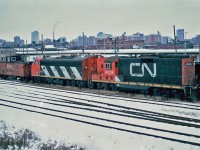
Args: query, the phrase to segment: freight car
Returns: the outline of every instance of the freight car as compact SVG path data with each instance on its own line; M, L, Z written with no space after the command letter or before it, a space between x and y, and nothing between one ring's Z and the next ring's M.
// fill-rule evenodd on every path
M30 81L31 77L31 63L22 61L22 59L21 57L17 55L18 56L14 56L8 57L6 58L6 62L0 62L0 78L3 79L8 79L13 80L20 79L22 81L28 81L26 82Z
M97 73L92 75L92 79L94 86L100 89L110 89L115 90L117 89L139 93L152 95L163 96L167 98L173 97L181 99L188 99L195 100L199 99L199 95L200 91L197 82L198 80L195 75L195 71L194 58L190 58L189 56L156 56L152 57L143 57L139 58L127 57L121 57L99 58L101 59L96 61L98 62L97 69Z

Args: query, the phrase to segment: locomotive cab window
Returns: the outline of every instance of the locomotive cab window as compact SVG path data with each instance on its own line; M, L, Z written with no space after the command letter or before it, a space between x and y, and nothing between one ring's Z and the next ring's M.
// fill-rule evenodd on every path
M111 64L110 63L106 63L106 67L107 71L109 69L111 69Z
M115 68L118 68L118 62L115 62Z
M38 65L40 63L37 61L36 60L34 64Z

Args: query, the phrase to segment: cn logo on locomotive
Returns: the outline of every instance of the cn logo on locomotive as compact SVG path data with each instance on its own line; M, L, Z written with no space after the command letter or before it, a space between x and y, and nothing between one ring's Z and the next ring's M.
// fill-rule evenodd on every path
M139 63L131 63L130 66L130 75L133 76L142 77L146 74L144 73L145 71L145 67L147 71L150 75L150 76L154 78L155 76L156 78L156 72L157 74L156 69L156 63L153 63L153 70L152 72L146 63L142 63L142 65ZM135 71L139 69L132 69L137 67L140 67L141 69L141 73L138 73Z

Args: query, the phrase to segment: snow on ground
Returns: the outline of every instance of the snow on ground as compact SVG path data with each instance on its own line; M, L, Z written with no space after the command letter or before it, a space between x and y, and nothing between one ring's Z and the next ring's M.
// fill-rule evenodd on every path
M47 116L42 115L24 111L12 109L0 106L0 113L5 115L0 115L1 120L3 120L9 124L9 125L13 125L17 128L28 128L35 132L42 137L44 141L50 138L63 141L69 141L69 143L76 143L76 144L86 148L88 150L146 150L173 150L171 149L178 150L200 150L200 148L195 146L191 146L186 144L181 144L176 142L172 142L154 138L147 137L145 136L117 131L115 130L102 128L79 123Z
M28 111L11 108L0 105L0 120L5 121L8 125L13 126L18 129L25 129L27 128L39 135L43 140L54 139L61 141L66 141L70 143L74 143L89 150L173 150L200 150L198 146L191 145L152 137L143 135L121 131L114 129L106 128L60 118L40 114ZM101 113L58 106L52 106L44 102L51 101L44 98L54 99L59 99L67 97L67 96L84 99L88 100L87 104L95 104L90 101L98 102L98 101L121 106L156 112L169 113L173 115L180 115L180 113L173 111L166 111L172 109L180 111L189 112L194 115L183 114L181 116L199 119L199 110L195 110L170 106L156 105L149 103L140 103L136 101L128 101L112 99L107 97L100 97L85 95L78 93L71 93L66 91L43 88L40 89L28 86L27 87L21 86L9 85L0 81L0 99L9 100L16 102L25 103L46 108L57 109L70 112L104 118L130 123L163 129L198 135L200 135L199 128L194 128L161 123L157 123L150 121L133 118L122 117L115 115ZM88 118L73 116L75 115L65 114L64 116L103 124L118 127L123 127L123 125L115 124ZM170 133L161 133L157 131L134 127L127 127L127 129L135 130L141 132L147 132L153 134L158 134L168 136L170 136ZM23 99L23 96L29 99L36 100L40 100L43 102L32 102ZM184 138L181 140L188 140L193 139L189 137L179 136L173 138ZM48 112L35 107L33 110ZM30 107L18 104L22 108L28 108ZM0 101L0 104L7 104L7 102ZM61 113L55 112L53 113L61 116ZM104 106L106 105L96 103L99 106ZM37 98L30 97L34 95L39 97ZM18 96L18 98L10 98L13 96ZM193 140L198 143L198 138ZM8 105L17 106L16 104L10 104ZM69 98L75 101L78 99ZM108 106L106 108L112 108L114 107ZM22 94L22 97L16 94ZM87 106L79 106L85 108ZM123 108L115 108L121 110ZM199 108L197 107L191 107L192 108ZM54 98L50 97L54 95ZM102 110L99 107L98 110ZM47 111L51 113L53 112Z
M42 149L40 150L48 149L52 149L61 150L65 149L72 150L84 150L84 148L80 148L76 145L72 145L68 143L64 143L59 141L56 141L52 139L48 139L47 141L42 141L35 133L28 129L17 129L14 127L7 126L7 125L4 121L0 121L0 149L7 149L12 150L16 149L25 150L32 149L30 150L35 150Z
M128 107L128 106L132 106L132 108L138 108L142 110L146 110L156 112L161 112L167 114L175 115L179 116L195 118L200 119L200 111L198 110L190 110L193 108L195 108L200 109L200 105L198 104L194 105L196 106L191 106L188 108L192 108L190 109L186 108L185 109L183 104L182 108L177 109L177 107L175 107L180 105L178 104L169 104L169 106L164 106L163 107L162 102L151 102L147 100L147 101L142 100L142 104L140 99L133 99L117 97L114 99L115 98L110 99L110 98L106 96L96 97L96 94L84 95L80 94L80 92L69 92L61 90L51 90L51 93L48 92L49 88L42 88L44 87L39 88L34 86L25 86L22 88L21 86L9 85L4 85L6 88L6 86L11 89L13 89L13 88L19 92L17 93L21 93L22 91L33 92L38 92L38 94L47 95L60 95L56 97L58 97L62 98L66 96L70 96L74 98L78 98L96 101L99 102L104 102L118 105ZM126 100L128 101L123 101Z

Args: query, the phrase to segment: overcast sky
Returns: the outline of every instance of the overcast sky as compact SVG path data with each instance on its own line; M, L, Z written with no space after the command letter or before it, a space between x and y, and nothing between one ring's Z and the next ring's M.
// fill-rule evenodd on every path
M192 37L200 33L200 0L0 0L0 38L13 41L13 37L17 35L26 40L30 41L32 31L36 30L44 34L44 38L52 38L52 32L54 29L56 38L63 36L70 40L85 32L86 35L95 35L101 31L106 33L110 33L114 35L120 35L125 32L129 35L138 32L146 34L155 33L159 30L162 35L166 35L173 36L173 25L175 24L177 28L183 28L188 32L187 36Z

